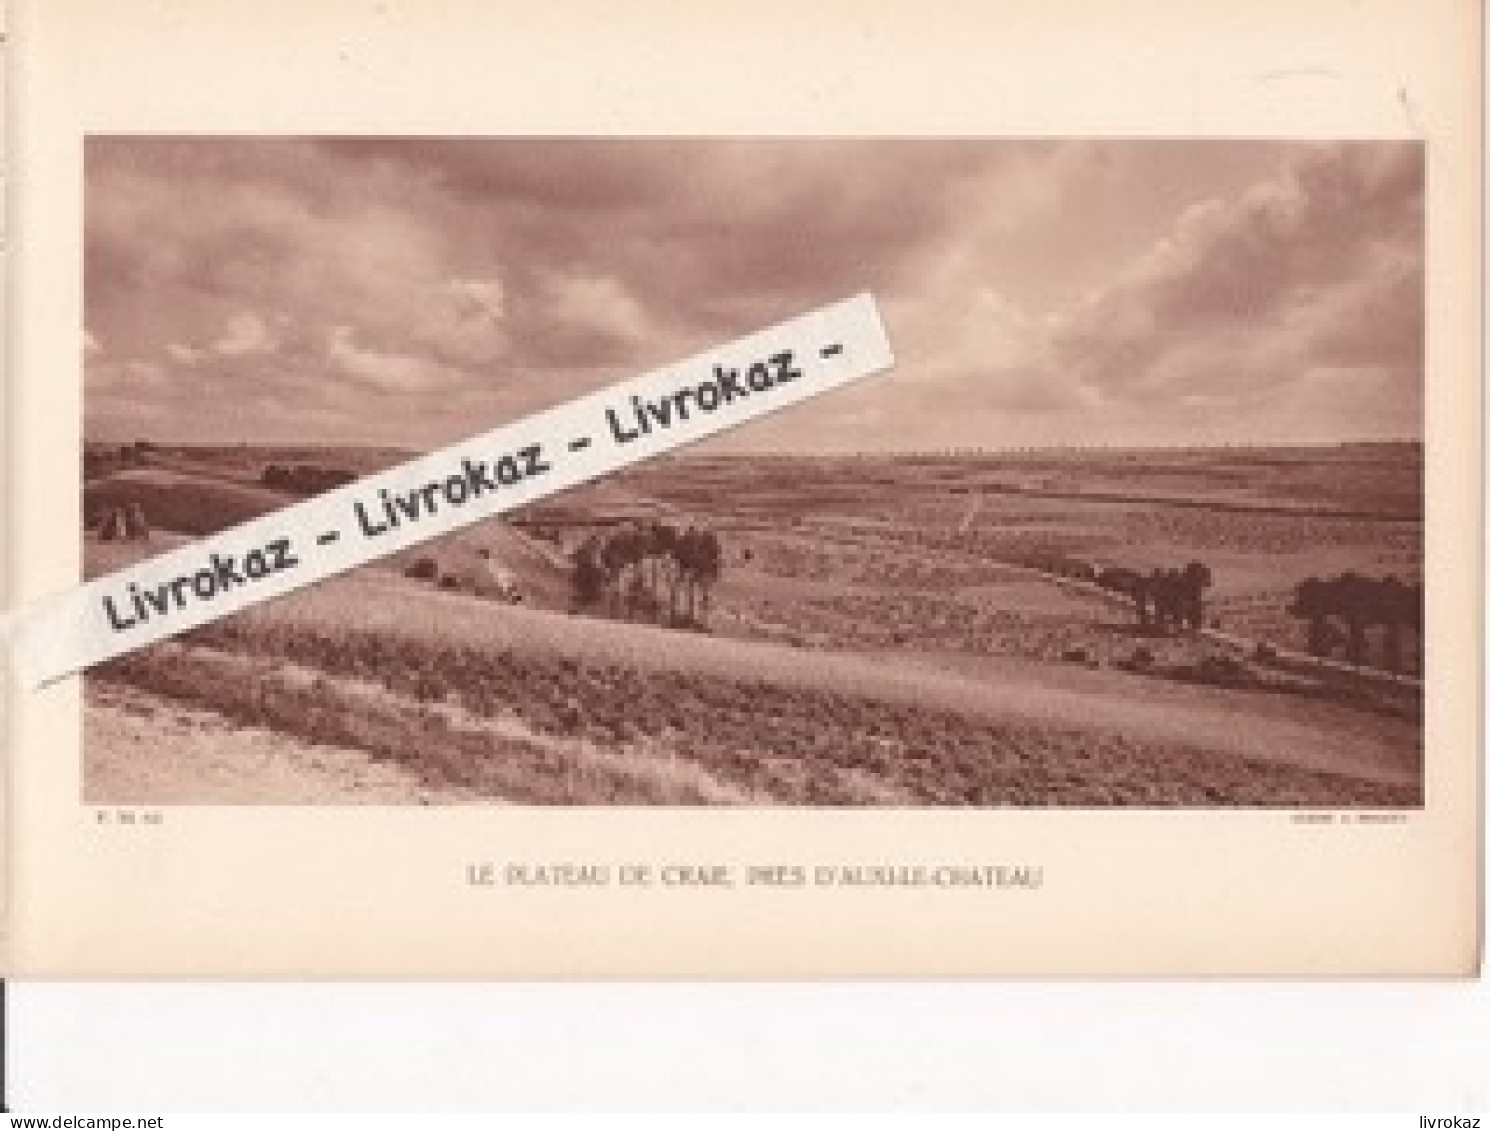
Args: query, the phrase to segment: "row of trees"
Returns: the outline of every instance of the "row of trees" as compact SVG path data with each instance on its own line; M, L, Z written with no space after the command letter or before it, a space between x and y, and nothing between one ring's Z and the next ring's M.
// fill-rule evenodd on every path
M1370 628L1381 628L1380 665L1395 673L1403 669L1403 645L1406 634L1412 632L1421 643L1423 624L1423 592L1421 583L1409 584L1391 576L1379 580L1348 572L1330 579L1309 578L1297 585L1289 614L1308 622L1308 650L1313 656L1330 657L1343 642L1345 660L1360 666L1370 662Z
M1379 665L1392 672L1404 671L1404 643L1410 635L1421 642L1423 621L1422 584L1408 584L1393 576L1378 580L1349 572L1330 579L1309 578L1298 585L1288 614L1308 622L1308 650L1311 655L1328 658L1342 648L1346 661L1361 666L1371 662L1371 630L1380 629ZM1147 575L1125 568L1102 569L1095 580L1103 587L1131 598L1139 624L1164 635L1172 630L1198 629L1204 626L1204 595L1214 579L1208 566L1194 560L1180 569L1155 569Z
M699 623L707 617L712 589L723 571L723 550L715 532L690 526L680 530L660 521L626 526L608 535L591 534L573 553L574 568L572 578L574 605L579 608L606 606L613 615L662 621L665 610L667 623Z
M1203 562L1191 561L1182 568L1156 568L1146 575L1127 568L1104 568L1095 579L1101 587L1130 597L1140 626L1164 634L1174 629L1200 629L1204 623L1204 594L1213 582L1211 570Z

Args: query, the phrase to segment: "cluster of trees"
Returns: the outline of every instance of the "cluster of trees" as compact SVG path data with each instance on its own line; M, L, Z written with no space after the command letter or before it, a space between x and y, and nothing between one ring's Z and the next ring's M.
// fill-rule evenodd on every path
M1331 579L1309 578L1297 585L1289 614L1308 622L1308 651L1318 657L1331 657L1343 641L1345 659L1352 664L1365 665L1370 659L1369 629L1381 627L1380 665L1394 673L1402 670L1404 636L1410 631L1421 641L1423 621L1423 593L1421 584L1407 584L1392 575L1379 580L1348 572Z
M261 473L260 481L263 486L307 497L320 494L354 481L357 477L355 473L347 470L313 465L289 465L268 464Z
M723 550L715 532L690 526L680 530L659 521L625 527L605 536L592 534L574 551L573 592L575 607L607 606L611 614L660 620L666 612L666 623L697 623L709 610L711 590L722 572Z
M1156 568L1147 575L1122 567L1103 569L1096 577L1097 584L1111 591L1126 595L1133 603L1136 616L1140 625L1163 634L1173 629L1200 629L1204 624L1204 594L1213 582L1211 570L1203 562L1191 561L1182 568Z

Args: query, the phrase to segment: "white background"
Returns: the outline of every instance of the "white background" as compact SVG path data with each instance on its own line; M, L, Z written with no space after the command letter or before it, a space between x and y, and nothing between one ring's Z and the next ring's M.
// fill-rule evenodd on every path
M1290 1110L1393 1111L1438 1115L1490 1110L1490 998L1484 984L1399 985L1233 984L1204 985L560 986L289 986L283 985L11 986L11 1110L116 1112L283 1110L382 1111L563 1110Z

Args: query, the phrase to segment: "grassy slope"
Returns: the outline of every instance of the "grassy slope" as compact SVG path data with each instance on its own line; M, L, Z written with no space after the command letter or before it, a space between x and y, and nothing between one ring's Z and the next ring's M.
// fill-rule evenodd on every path
M148 543L88 544L87 555L88 576L96 576L182 544L192 536L208 535L300 501L297 497L248 483L222 478L203 470L186 471L179 468L151 467L118 471L84 485L84 516L96 516L109 507L139 502L154 532ZM485 574L479 551L488 550L513 576L525 599L546 608L564 608L569 594L567 567L558 551L499 520L482 523L372 564L371 569L400 572L418 557L434 558L440 571L469 583Z
M104 669L103 675L328 741L374 747L379 756L436 759L435 772L462 785L487 782L486 752L505 748L467 728L457 740L430 723L429 712L456 708L469 720L516 720L529 734L585 741L593 749L632 753L642 768L686 760L719 787L679 798L677 790L607 778L600 797L553 795L540 784L575 763L576 751L523 756L534 774L503 779L502 794L535 800L706 801L730 795L817 804L877 802L1007 804L1412 804L1418 800L1416 724L1282 697L1167 685L1122 673L1065 671L1053 682L1050 667L1009 661L966 675L878 656L819 652L499 606L368 572L315 587L203 629L168 660L149 650ZM295 665L327 678L318 689L264 699L261 680L224 679L219 666L226 655ZM401 737L362 735L366 689L380 685L391 698ZM1239 704L1248 711L1246 727L1237 726Z
M83 502L85 520L92 520L108 508L138 502L152 527L190 535L206 535L257 517L298 501L292 496L261 487L195 475L162 468L143 468L118 471L84 485Z

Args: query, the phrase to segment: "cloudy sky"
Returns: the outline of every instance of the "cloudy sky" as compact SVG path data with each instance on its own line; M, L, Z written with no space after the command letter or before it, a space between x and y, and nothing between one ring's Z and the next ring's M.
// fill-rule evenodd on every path
M1423 285L1421 149L1413 143L1277 144L1259 142L294 140L93 138L86 151L85 359L87 431L91 438L346 442L424 446L452 440L867 288L881 301L899 363L894 371L733 433L727 447L830 450L1292 441L1421 436Z

